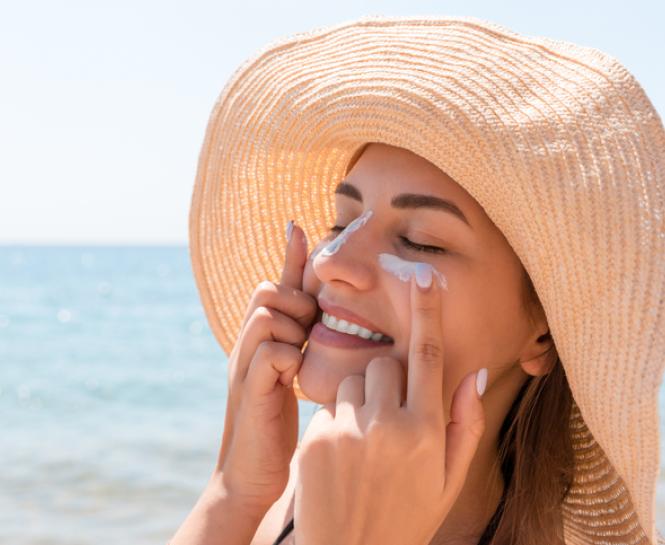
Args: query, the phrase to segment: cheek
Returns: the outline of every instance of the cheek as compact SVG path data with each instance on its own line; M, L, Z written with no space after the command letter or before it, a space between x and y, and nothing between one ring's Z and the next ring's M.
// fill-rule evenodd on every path
M448 295L443 312L443 335L446 342L445 346L450 363L464 371L471 371L478 367L483 365L495 342L497 322L505 323L509 328L508 316L495 315L490 309L493 305L490 293L480 288L470 275L462 282L456 283L455 293Z
M511 360L515 336L520 334L514 311L507 302L508 296L495 287L483 288L482 284L470 283L468 284L456 284L457 289L453 295L449 297L443 313L443 329L446 375L451 384L455 384L468 373L483 367L494 367L502 365Z

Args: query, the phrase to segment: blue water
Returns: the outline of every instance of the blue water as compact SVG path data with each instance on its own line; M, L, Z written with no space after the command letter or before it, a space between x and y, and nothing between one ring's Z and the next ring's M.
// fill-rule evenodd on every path
M210 332L196 289L186 246L170 247L0 247L0 423L2 431L0 454L0 542L14 545L165 544L190 511L214 467L221 438L226 400L226 357ZM300 400L300 437L318 405ZM658 499L658 528L665 531L665 484L661 478ZM665 414L665 385L660 398L661 415ZM665 444L665 425L661 417L661 444Z

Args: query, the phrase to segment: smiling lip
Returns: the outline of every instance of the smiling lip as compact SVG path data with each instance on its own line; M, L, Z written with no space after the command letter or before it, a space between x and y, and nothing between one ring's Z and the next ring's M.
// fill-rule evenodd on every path
M392 346L393 342L379 341L373 341L370 339L365 339L356 335L344 333L330 329L321 322L317 322L313 327L311 332L310 339L325 345L337 348L381 348L387 346Z
M364 319L350 311L342 307L329 303L323 299L318 299L318 303L321 310L336 317L336 318L345 320L352 322L373 332L373 333L380 332L385 335L389 336L374 324L369 321ZM316 317L320 319L322 313L320 311Z

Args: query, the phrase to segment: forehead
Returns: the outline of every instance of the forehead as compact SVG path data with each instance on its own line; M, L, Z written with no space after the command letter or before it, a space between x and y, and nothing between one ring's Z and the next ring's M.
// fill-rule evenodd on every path
M371 143L366 147L349 172L344 180L358 188L363 196L375 198L378 194L388 197L400 193L415 193L432 195L454 200L460 208L472 215L480 213L482 209L469 193L451 177L431 162L407 149L379 143Z

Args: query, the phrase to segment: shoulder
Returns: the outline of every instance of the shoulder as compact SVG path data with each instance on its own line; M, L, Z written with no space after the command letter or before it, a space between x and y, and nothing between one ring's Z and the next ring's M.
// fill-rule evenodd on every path
M282 495L270 508L262 520L250 544L251 545L272 545L283 529L293 517L295 484L297 476L297 468L298 450L301 444L298 444L293 457L290 463L290 470L288 483ZM282 541L279 545L292 545L294 541L293 531L289 536Z

